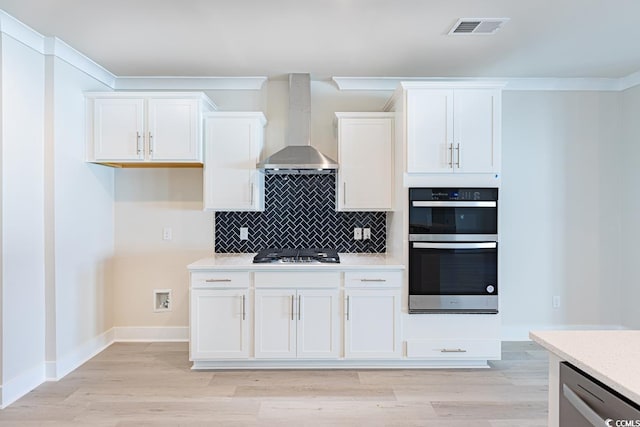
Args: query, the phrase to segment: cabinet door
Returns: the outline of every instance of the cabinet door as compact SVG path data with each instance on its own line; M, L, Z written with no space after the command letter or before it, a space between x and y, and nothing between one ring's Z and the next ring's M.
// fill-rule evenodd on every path
M94 136L94 152L95 160L106 161L118 161L123 160L136 161L144 159L144 99L117 99L96 99L94 103Z
M393 171L393 118L340 118L339 123L339 161L338 210L354 210L358 211L377 210L391 210L392 206Z
M261 200L261 176L256 169L256 165L261 147L262 127L257 120L245 118L236 118L223 117L219 118L207 118L205 122L205 208L214 210L247 211L264 209Z
M158 99L150 98L148 102L148 131L145 136L148 155L151 161L192 161L197 162L202 160L199 138L199 101L194 99Z
M239 358L247 358L249 354L249 341L250 309L248 297L248 290L244 289L214 290L210 289L197 289L191 291L191 315L190 342L191 360Z
M407 92L406 118L407 158L407 173L426 173L453 172L453 152L452 148L453 140L453 89L412 89Z
M255 358L296 358L296 295L295 290L272 290L256 289L255 294Z
M297 358L339 358L339 325L340 321L339 306L339 290L298 290L297 327Z
M346 297L345 318L345 357L355 359L384 359L401 357L400 322L400 290L390 290L382 289L372 290L349 290L345 292Z
M456 172L475 173L488 173L497 172L499 168L500 139L500 91L488 89L466 89L454 91L454 163Z

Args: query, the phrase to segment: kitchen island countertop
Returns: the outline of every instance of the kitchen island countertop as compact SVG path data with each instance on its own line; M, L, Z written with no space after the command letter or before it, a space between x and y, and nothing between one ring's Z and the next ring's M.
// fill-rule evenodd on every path
M404 265L396 259L386 254L350 253L339 253L341 263L262 263L254 264L252 261L255 253L228 253L223 254L214 254L213 256L201 259L187 266L190 271L218 269L233 270L249 270L253 271L262 270L308 270L312 269L333 270L355 270L364 268L369 269L405 269Z
M625 396L636 403L640 404L640 368L637 363L640 356L640 330L573 330L571 331L533 331L529 334L532 339L554 354L560 359L568 362Z

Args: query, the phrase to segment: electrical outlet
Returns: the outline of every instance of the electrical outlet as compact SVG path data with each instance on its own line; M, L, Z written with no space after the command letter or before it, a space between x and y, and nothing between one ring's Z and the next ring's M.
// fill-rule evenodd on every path
M240 240L248 240L248 227L240 227Z
M363 228L363 240L367 240L371 239L371 229L369 228Z
M354 237L353 235L354 240L362 240L362 228L360 228L356 227L355 229L354 227Z
M164 227L163 230L163 240L169 241L172 240L172 228L170 227Z
M555 310L556 309L560 308L561 304L560 296L553 296L552 301L552 306Z

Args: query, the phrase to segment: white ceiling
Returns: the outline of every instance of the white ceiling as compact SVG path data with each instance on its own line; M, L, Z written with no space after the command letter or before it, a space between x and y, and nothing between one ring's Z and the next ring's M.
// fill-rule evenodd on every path
M640 70L640 25L636 22L640 16L640 1L636 0L0 0L0 8L44 35L58 37L118 76L265 76L277 78L292 72L309 72L317 79L333 76L420 77L623 77ZM511 20L494 36L446 36L451 27L460 17L487 18L507 17Z

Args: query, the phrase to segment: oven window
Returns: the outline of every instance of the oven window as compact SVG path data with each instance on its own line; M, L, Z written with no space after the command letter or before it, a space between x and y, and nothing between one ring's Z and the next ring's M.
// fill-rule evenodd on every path
M411 206L409 215L410 219L410 234L497 234L497 208L459 207L415 207Z
M484 295L497 294L497 249L420 249L410 248L409 275L410 295ZM489 285L493 286L493 292L486 291Z

